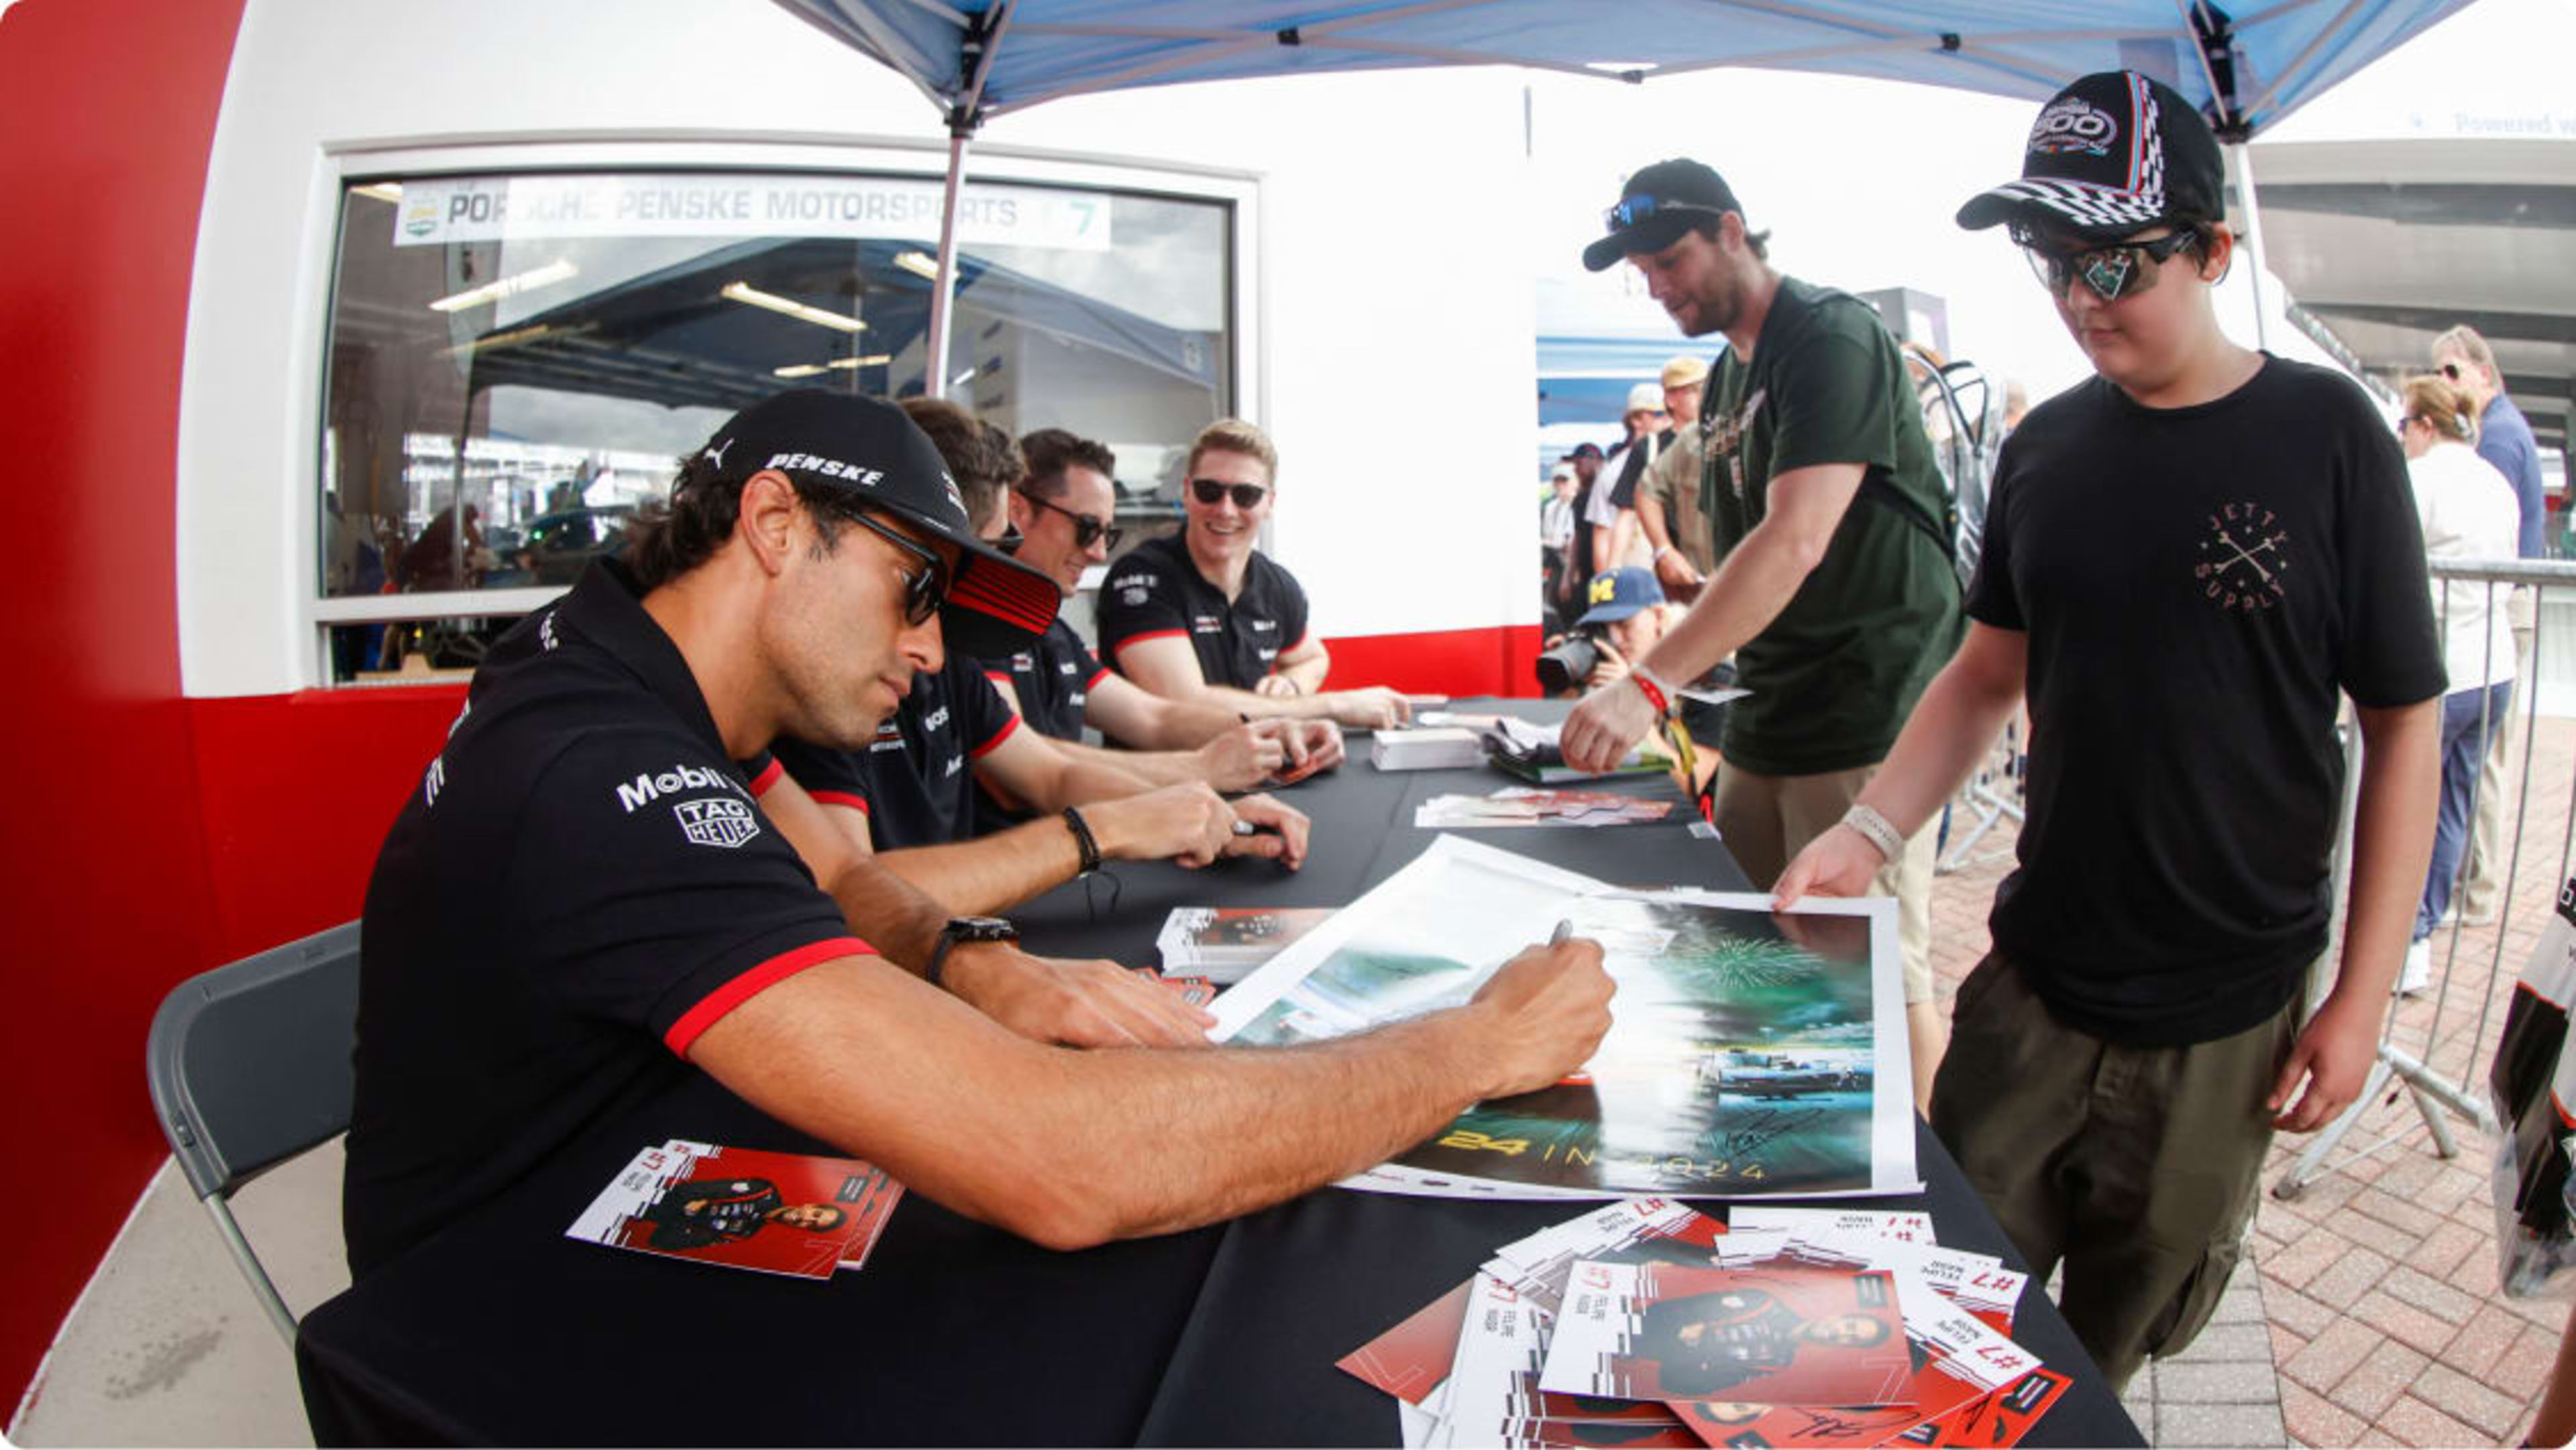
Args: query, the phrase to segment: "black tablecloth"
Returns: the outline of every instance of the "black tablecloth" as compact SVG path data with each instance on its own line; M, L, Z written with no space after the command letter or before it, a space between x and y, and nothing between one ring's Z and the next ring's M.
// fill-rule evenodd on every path
M1338 1358L1468 1277L1493 1247L1574 1215L1580 1205L1431 1200L1325 1190L1221 1226L1069 1254L1051 1253L907 1195L865 1270L817 1283L606 1250L563 1237L566 1226L640 1147L678 1137L772 1150L832 1152L695 1075L590 1134L533 1177L310 1314L298 1332L297 1363L317 1439L337 1443L1390 1444L1398 1438L1392 1401L1333 1367ZM1379 775L1355 735L1353 762L1288 794L1316 820L1315 848L1303 872L1240 861L1197 872L1119 865L1115 908L1103 882L1064 887L1014 913L1034 950L1147 963L1163 916L1176 904L1341 905L1415 856L1431 836L1411 827L1414 806L1435 793L1490 791L1504 780L1479 770ZM1742 889L1742 875L1678 804L1668 824L1479 832L1478 838L1618 883ZM2034 1286L2019 1310L2015 1337L2078 1380L2028 1444L2142 1444L2057 1313ZM1929 1131L1917 1130L1927 1194L1873 1204L1930 1209L1942 1243L2018 1258ZM1677 799L1669 784L1645 778L1614 788Z

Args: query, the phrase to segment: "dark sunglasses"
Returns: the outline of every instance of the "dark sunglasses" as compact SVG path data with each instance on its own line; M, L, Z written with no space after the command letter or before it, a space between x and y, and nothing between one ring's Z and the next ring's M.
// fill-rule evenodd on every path
M1022 491L1020 496L1031 504L1062 515L1072 521L1076 546L1086 549L1105 539L1108 548L1115 549L1124 533L1122 528L1091 516L1077 513L1033 494Z
M2456 362L2444 362L2439 365L2438 371L2448 379L2454 382L2460 381L2463 376L2463 368Z
M1247 511L1258 507L1268 492L1267 487L1242 483L1228 483L1217 479L1199 478L1191 481L1192 491L1199 502L1206 505L1216 505L1230 493L1236 508Z
M851 521L886 540L923 564L919 573L899 574L905 585L905 618L909 626L917 627L928 621L944 604L950 585L946 569L936 552L864 514L852 514Z
M1636 194L1624 198L1604 213L1606 224L1614 230L1623 230L1637 225L1661 213L1673 212L1720 216L1726 213L1720 209L1696 203L1664 199L1648 194Z
M2021 240L2022 249L2035 275L2053 296L2063 296L2070 282L2078 279L2106 304L2151 289L2161 264L2195 241L2195 233L2185 230L2155 240L2063 249L2050 247L2033 240Z

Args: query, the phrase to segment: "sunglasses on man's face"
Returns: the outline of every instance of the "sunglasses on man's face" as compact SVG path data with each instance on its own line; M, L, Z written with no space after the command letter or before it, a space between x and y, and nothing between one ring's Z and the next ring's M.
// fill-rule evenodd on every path
M2071 282L2079 280L2106 304L2153 288L2160 265L2194 241L2194 233L2184 230L2156 240L2058 248L2035 238L2020 238L2021 248L2033 271L2052 296L2063 296Z
M1204 505L1216 505L1230 494L1237 510L1249 511L1259 506L1269 490L1265 486L1235 483L1209 478L1191 480L1191 488L1197 500Z
M920 571L909 574L897 571L905 586L905 617L908 626L917 627L927 622L943 605L950 586L946 568L936 552L864 514L854 514L852 521L889 542L921 563Z
M2438 371L2445 377L2455 383L2462 380L2464 371L2461 365L2455 361L2446 361L2438 365Z
M1023 491L1021 497L1032 504L1071 519L1076 547L1086 549L1105 539L1108 547L1114 549L1122 537L1123 529L1100 519L1072 511L1048 500Z

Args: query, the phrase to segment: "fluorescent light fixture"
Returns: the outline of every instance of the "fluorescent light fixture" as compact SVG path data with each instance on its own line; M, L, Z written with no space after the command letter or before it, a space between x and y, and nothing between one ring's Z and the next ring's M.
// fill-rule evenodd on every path
M950 386L955 387L961 387L975 378L978 372L978 368L970 368L952 378Z
M893 260L897 267L929 280L937 281L938 276L937 262L931 255L917 250L908 250L897 253Z
M773 375L783 379L799 379L820 375L829 370L855 370L862 367L881 366L891 362L892 354L878 354L835 359L823 364L795 364L773 369Z
M433 301L427 305L434 311L452 312L493 302L565 280L578 274L578 268L568 260L559 259L545 266L504 277L492 282Z
M1612 75L1652 71L1658 68L1659 63L1652 61L1593 61L1585 63L1586 68Z
M833 312L755 289L744 282L736 281L726 285L719 294L727 299L759 307L807 322L848 333L855 333L864 329L866 324L855 317Z
M352 193L366 196L390 203L399 204L402 194L400 184L390 182L379 182L353 186L349 188Z
M550 324L537 324L470 340L442 350L442 356L452 357L508 348L555 334L565 330Z

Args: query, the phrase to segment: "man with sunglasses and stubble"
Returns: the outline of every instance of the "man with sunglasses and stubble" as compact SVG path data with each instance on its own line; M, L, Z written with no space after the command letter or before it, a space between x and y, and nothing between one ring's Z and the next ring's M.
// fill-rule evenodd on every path
M1776 896L1861 894L1893 838L1932 820L2026 699L2032 727L2017 868L1996 890L1990 952L1958 990L1951 1048L1933 1089L1932 1125L2041 1279L2063 1265L2062 1310L2116 1390L2151 1356L2177 1352L2206 1324L2237 1262L2273 1131L2317 1129L2350 1105L2366 1081L2431 854L2443 668L2406 464L2373 403L2348 377L2241 347L2219 329L2212 293L2234 258L2218 143L2192 103L2147 76L2114 71L2080 78L2040 110L2019 177L1969 200L1957 217L1966 229L2009 225L2096 375L2033 409L2002 447L1961 649L1930 687L1845 825L1821 835L1783 874ZM2335 725L2346 695L2363 741L2343 951L2322 1004L2303 1002L2311 967L2328 946L2344 760Z
M598 1150L602 1127L705 1076L784 1125L883 1167L917 1194L1055 1249L1178 1230L1249 1212L1384 1161L1477 1101L1550 1085L1587 1059L1608 1028L1611 985L1591 941L1536 945L1504 964L1468 1004L1309 1048L1209 1047L1206 1015L1112 964L1043 962L843 849L792 783L772 782L757 800L740 768L782 733L856 749L950 646L998 656L1028 643L1054 615L1057 588L977 538L937 451L900 410L878 399L798 391L744 409L686 459L669 503L640 517L626 549L495 644L460 714L387 836L367 889L343 1216L351 1271L362 1279L569 1152Z
M1033 728L1079 754L1093 753L1079 742L1086 724L1130 749L1104 758L1157 784L1199 780L1225 792L1250 789L1267 779L1291 781L1337 765L1344 756L1340 732L1329 720L1250 719L1213 701L1169 699L1145 690L1102 666L1070 624L1060 616L1032 648L984 666L1006 702ZM1019 441L1026 472L1008 494L1009 520L1019 536L1016 559L1053 577L1068 600L1076 595L1085 569L1106 562L1123 532L1115 523L1115 454L1101 443L1054 427L1027 434Z
M1699 161L1675 158L1632 174L1583 263L1598 272L1627 259L1687 337L1722 333L1729 345L1702 384L1700 501L1717 558L1690 611L1622 682L1590 694L1570 715L1562 736L1566 761L1582 769L1606 770L1688 702L1675 687L1698 681L1731 654L1747 696L1730 704L1717 745L1723 758L1712 793L1712 820L1747 877L1766 889L1797 850L1841 818L1892 745L1908 710L1957 643L1961 619L1945 492L1896 344L1868 303L1778 273L1724 178ZM1915 1098L1922 1105L1945 1038L1929 961L1932 832L1896 840L1874 890L1897 899Z
M1167 699L1213 703L1247 716L1322 719L1357 728L1388 728L1411 718L1406 697L1382 686L1325 692L1330 655L1307 631L1307 597L1291 573L1254 547L1276 498L1277 450L1262 429L1240 419L1222 419L1202 430L1191 446L1183 485L1184 529L1177 535L1140 544L1113 567L1100 595L1098 622L1103 655L1130 681Z

